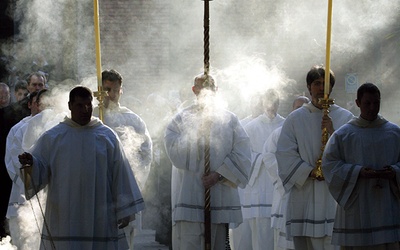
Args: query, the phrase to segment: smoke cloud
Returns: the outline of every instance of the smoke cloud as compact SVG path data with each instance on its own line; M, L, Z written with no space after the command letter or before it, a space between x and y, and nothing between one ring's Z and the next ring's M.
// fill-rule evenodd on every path
M281 95L281 106L278 112L285 116L291 111L292 101L296 95L308 95L305 80L306 73L313 65L325 63L327 7L328 1L254 0L243 1L215 0L210 2L210 73L216 79L219 97L227 108L243 118L250 114L250 101L253 96L270 88L276 88ZM120 102L140 115L146 123L154 140L160 142L165 125L174 113L193 102L194 96L191 92L194 77L203 71L203 14L204 2L180 0L170 1L147 0L143 1L100 1L100 14L102 57L102 68L114 68L124 76L124 93ZM15 39L1 42L1 52L8 57L9 85L32 70L34 65L39 68L49 70L49 84L60 97L54 104L62 104L61 110L68 113L66 95L72 85L81 84L97 90L94 43L93 14L93 1L10 0L9 13L18 24L19 32ZM391 0L367 1L342 0L333 2L331 56L331 67L336 75L336 84L332 94L338 104L344 107L354 102L355 92L346 92L345 74L352 73L358 77L358 83L371 82L376 83L382 92L381 114L400 125L399 111L395 108L400 104L398 85L400 77L398 54L400 49L400 2ZM162 145L155 145L156 150L162 150Z

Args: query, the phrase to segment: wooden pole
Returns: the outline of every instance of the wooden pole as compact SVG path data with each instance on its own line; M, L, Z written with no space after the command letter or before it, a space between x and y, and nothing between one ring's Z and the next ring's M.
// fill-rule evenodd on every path
M203 24L204 28L204 74L207 76L206 81L208 81L209 69L210 65L209 60L209 0L204 0L204 20ZM210 188L205 188L205 195L204 218L204 224L205 250L211 250L211 209L210 198L211 200L210 192ZM207 175L210 173L210 132L208 122L202 122L206 126L205 143L204 157L205 163L205 167L204 174Z

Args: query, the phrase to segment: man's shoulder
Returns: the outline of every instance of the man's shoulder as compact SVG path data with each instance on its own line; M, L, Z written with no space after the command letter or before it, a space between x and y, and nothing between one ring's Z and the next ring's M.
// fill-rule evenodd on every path
M342 115L353 116L353 114L348 110L336 104L333 104L330 109L330 112L337 112L341 114Z

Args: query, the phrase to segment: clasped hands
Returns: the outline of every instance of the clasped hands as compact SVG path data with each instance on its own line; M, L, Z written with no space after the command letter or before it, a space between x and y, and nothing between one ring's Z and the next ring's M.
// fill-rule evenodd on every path
M390 166L384 166L382 169L376 170L369 167L362 167L360 171L359 176L363 178L374 178L389 179L393 179L396 177L396 173L394 169Z

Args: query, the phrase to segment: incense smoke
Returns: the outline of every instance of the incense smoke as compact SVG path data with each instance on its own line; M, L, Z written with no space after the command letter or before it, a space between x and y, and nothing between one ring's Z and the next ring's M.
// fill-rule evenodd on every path
M166 124L176 112L192 103L195 97L191 90L194 76L203 72L203 1L166 1L149 0L120 2L100 1L100 18L103 68L114 68L124 76L124 93L121 98L121 104L131 109L142 117L149 128L154 143L156 174L150 170L149 178L156 178L157 184L145 186L145 193L154 195L161 190L168 190L169 164L163 157L162 135ZM230 110L242 118L250 114L251 99L257 94L270 88L275 88L280 92L281 102L279 113L285 116L290 112L294 96L308 94L305 81L306 72L315 64L325 64L327 1L254 0L246 1L214 0L210 2L210 71L219 86L218 95ZM10 79L15 79L31 71L33 62L52 65L49 84L60 97L52 103L62 105L61 110L68 112L65 95L73 85L80 84L88 86L93 90L97 90L94 44L92 1L10 0L10 14L19 25L19 32L15 40L1 41L1 53L9 57ZM333 2L331 57L331 67L336 75L336 83L332 96L338 104L344 107L355 102L355 93L346 91L346 75L352 73L358 77L358 83L373 82L380 87L382 94L381 114L400 125L399 111L394 108L399 105L397 82L400 78L398 54L400 49L399 21L400 17L400 2L389 0L374 1L370 0L359 1L343 0ZM148 195L149 202L154 203L159 214L168 215L168 205L154 199L168 200L168 193L155 197ZM166 229L153 221L147 221L149 225L158 225L162 235ZM10 80L10 86L16 80Z

